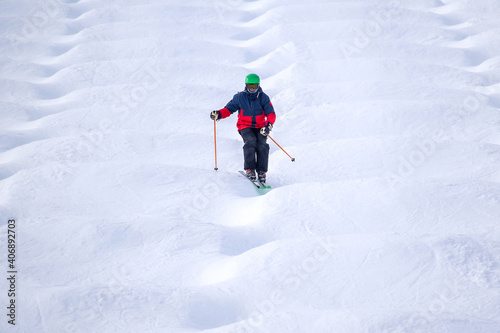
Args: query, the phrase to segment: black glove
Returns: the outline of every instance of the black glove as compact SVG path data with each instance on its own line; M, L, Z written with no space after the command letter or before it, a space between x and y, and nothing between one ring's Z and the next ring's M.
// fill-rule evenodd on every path
M269 121L266 126L262 128L261 127L260 134L262 134L263 136L267 136L270 132L272 130L273 126Z
M220 111L215 110L210 113L210 117L213 121L214 120L220 119Z
M220 111L216 110L215 110L210 113L210 117L212 120L216 120L220 119Z

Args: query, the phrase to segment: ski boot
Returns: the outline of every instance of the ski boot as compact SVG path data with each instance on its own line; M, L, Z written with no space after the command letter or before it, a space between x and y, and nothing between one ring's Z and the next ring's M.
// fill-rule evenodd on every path
M260 183L265 184L266 182L266 172L262 171L259 171L258 174L258 179Z
M247 169L246 172L246 177L250 179L252 181L256 181L256 176L255 171L251 169Z

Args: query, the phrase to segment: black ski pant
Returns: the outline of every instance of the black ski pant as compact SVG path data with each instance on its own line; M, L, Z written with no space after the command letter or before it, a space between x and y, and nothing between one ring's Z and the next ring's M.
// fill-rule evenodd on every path
M243 139L244 143L243 149L244 155L244 169L250 169L258 171L256 172L262 171L267 172L268 168L269 149L269 145L267 143L267 136L260 135L260 129L256 128L246 128L239 131L239 132Z

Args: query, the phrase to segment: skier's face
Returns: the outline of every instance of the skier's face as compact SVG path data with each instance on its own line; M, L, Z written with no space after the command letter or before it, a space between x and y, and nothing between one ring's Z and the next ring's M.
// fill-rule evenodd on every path
M246 87L248 91L252 93L256 91L257 90L259 85L257 84L246 84Z

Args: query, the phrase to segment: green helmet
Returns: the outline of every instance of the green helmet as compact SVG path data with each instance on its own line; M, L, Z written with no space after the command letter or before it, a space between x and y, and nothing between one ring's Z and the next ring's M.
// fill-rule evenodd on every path
M250 74L246 76L245 80L245 84L260 84L260 79L258 75L254 74Z

